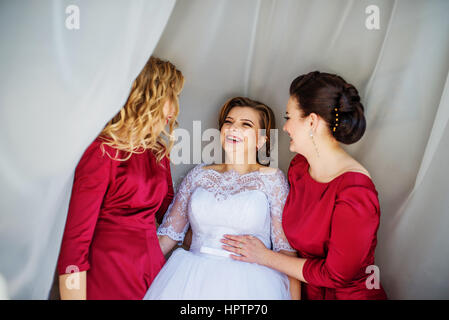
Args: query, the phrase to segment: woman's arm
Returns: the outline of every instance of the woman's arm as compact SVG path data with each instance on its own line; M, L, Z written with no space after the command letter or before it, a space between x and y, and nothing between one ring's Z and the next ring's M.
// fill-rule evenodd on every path
M293 277L289 276L288 275L290 285L290 289L291 299L294 300L300 300L301 298L301 285L299 280ZM282 250L279 252L285 255L292 256L296 257L296 253L294 252Z
M189 229L188 208L188 204L190 200L190 196L194 188L197 170L202 170L198 165L188 173L181 183L177 192L164 217L162 222L157 231L159 241L162 252L166 255L179 243L180 245L184 240L184 244L188 244L190 247L191 237L191 233L187 232Z
M282 218L284 206L289 192L289 185L285 176L281 170L277 169L274 174L264 176L265 180L265 184L267 187L267 194L270 202L271 228L271 234L272 250L267 250L271 252L279 252L281 256L292 257L297 257L297 253L295 249L291 247L289 242L285 235L282 224ZM289 279L291 298L295 300L299 300L301 296L301 288L300 281L293 276L287 274ZM282 272L286 274L286 272L280 271Z
M171 239L169 236L165 235L162 235L158 236L160 246L164 256L166 255L177 245L178 241ZM183 248L187 250L190 248L192 237L192 232L190 227L184 238L183 247Z
M164 255L165 256L175 247L178 242L178 241L171 239L169 236L165 235L160 235L159 237L158 235L159 243L159 244Z
M285 274L290 277L307 283L303 275L303 269L306 259L300 258L295 256L273 251L267 248L257 237L251 236L246 236L224 235L224 239L220 240L226 245L221 246L226 250L234 253L238 255L230 255L231 258L240 261L260 264L276 270Z
M287 255L269 250L267 250L264 255L260 263L261 264L278 271L284 273L290 277L299 281L307 283L303 275L303 267L306 259L290 255Z
M320 257L307 259L289 256L271 251L257 238L250 236L238 236L226 235L223 243L227 244L224 248L239 255L230 255L235 260L258 263L279 271L303 282L310 283L318 287L337 288L347 286L356 276L362 272L362 262L372 249L372 245L375 240L377 230L379 223L379 214L377 196L374 191L358 186L351 186L341 192L335 204L328 251L326 257Z
M80 160L76 168L69 207L57 265L58 274L60 275L59 280L61 299L86 299L86 271L90 268L89 257L90 246L100 211L101 206L109 184L110 172L112 161L107 155L102 153L100 140L96 139L86 150Z
M59 276L59 286L60 296L61 300L86 300L86 270L81 272L72 273L68 274L64 274Z

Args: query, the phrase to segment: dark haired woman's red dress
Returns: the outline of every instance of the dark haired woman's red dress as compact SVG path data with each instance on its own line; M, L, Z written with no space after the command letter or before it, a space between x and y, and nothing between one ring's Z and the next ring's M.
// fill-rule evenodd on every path
M288 171L288 177L290 185L290 192L287 198L283 214L283 226L285 234L292 247L296 249L300 257L307 259L303 268L303 275L307 283L302 283L302 298L311 300L320 299L343 299L347 300L386 299L386 295L380 283L377 290L375 285L380 279L374 275L371 265L375 265L374 258L374 253L377 242L376 234L379 226L380 213L378 194L372 181L369 177L361 173L353 172L346 172L327 183L321 183L314 180L308 172L309 165L304 156L298 154L293 158Z
M86 150L76 168L70 203L57 268L59 274L70 273L74 266L80 271L86 271L87 299L142 299L153 280L166 261L160 248L156 232L155 217L160 222L173 197L173 189L169 161L166 157L158 164L152 152L148 150L141 154L133 154L128 161L113 160L99 148L102 142L98 137ZM111 156L115 156L115 150L108 146L103 146Z

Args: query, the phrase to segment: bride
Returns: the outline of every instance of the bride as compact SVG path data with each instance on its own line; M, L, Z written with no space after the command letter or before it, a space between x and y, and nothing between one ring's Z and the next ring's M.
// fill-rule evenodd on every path
M248 235L259 238L269 249L291 255L297 255L286 239L282 227L282 211L289 189L288 183L281 170L261 165L257 158L257 150L265 144L270 147L270 129L274 128L275 119L272 110L264 104L247 98L238 97L228 100L221 109L219 121L221 143L225 153L225 164L206 165L200 164L193 168L183 180L157 232L161 249L164 255L171 251L176 244L183 241L186 232L190 224L193 235L189 252L180 247L174 251L149 288L144 299L234 299L242 300L289 299L298 299L300 295L299 282L279 272L261 265L239 261L231 258L229 252L223 249L223 244L220 240L225 234ZM259 129L266 129L266 135L260 134Z

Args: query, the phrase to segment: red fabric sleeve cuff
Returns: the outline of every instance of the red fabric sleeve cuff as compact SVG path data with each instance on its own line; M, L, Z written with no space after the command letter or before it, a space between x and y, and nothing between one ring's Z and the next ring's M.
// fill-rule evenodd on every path
M322 260L323 259L306 259L306 260L303 266L303 276L307 283L309 283L313 285L318 285L315 277L314 276L314 269L319 268L319 264L321 264Z
M68 265L70 264L65 264L62 266L58 265L57 270L57 271L59 275L70 274L70 273L86 271L90 269L90 265L87 261L86 263L80 264L74 264Z

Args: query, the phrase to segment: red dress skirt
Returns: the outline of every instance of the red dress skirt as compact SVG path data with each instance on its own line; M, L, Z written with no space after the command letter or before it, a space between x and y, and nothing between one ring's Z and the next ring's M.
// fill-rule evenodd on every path
M57 270L60 275L76 271L86 271L87 299L142 299L153 280L165 262L156 233L156 217L160 223L173 197L173 190L169 160L165 158L158 164L152 152L148 150L141 154L133 154L129 160L125 161L112 160L107 154L102 152L101 147L102 140L98 137L85 151L76 169L67 219L57 266ZM104 145L104 150L115 157L115 149Z
M373 183L369 177L361 173L355 172L346 172L327 183L321 183L314 180L308 172L309 165L304 156L298 154L291 162L288 174L290 189L283 212L283 226L285 234L291 246L297 250L299 256L307 259L303 268L303 275L307 283L302 284L302 299L343 299L347 300L386 299L386 295L380 283L381 270L375 265L374 258L380 215L380 211L377 192ZM380 271L376 275L375 270Z

